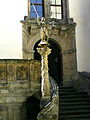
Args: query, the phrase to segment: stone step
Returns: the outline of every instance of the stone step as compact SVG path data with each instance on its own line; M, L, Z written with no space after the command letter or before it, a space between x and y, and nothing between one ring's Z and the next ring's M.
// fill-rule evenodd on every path
M79 106L84 105L82 106L86 105L90 106L90 101L85 102L87 101L83 102L78 101L80 102L71 102L73 103L63 102L64 101L60 102L60 107L63 106Z
M83 100L81 99L85 100L90 99L90 96L83 96L73 95L75 96L71 95L73 96L67 96L69 97L66 96L62 97L64 96L60 96L60 100Z
M62 107L60 105L60 112L63 111L70 111L75 110L75 111L84 109L85 110L90 110L90 106L86 105L83 106L83 105L79 106L70 106L72 107L68 106Z
M60 89L59 92L76 92L78 90L72 89Z
M60 120L81 120L79 119L83 120L87 120L86 119L90 120L90 114L84 114L86 115L81 114L83 115L62 115L60 116Z
M89 96L87 92L80 92L76 91L73 87L60 87L59 94L60 92L60 120L90 120L90 94Z
M87 95L89 93L85 92L84 93L82 92L60 92L60 96L64 95L62 96L69 95L67 96L76 95Z
M61 86L58 88L63 89L75 89L73 87Z
M86 117L87 118L61 118L58 120L90 120L90 118Z
M84 96L83 94L79 95L75 94L77 95L72 94L74 95L70 94L72 95L60 95L60 99L63 98L65 99L70 98L70 99L73 98L90 98L90 95L85 94Z
M60 115L66 115L64 116L69 115L80 115L89 114L90 116L90 110L86 110L82 109L83 110L79 110L75 111L76 110L68 111L62 111L61 110Z
M70 103L75 102L81 102L88 101L89 103L90 99L90 98L70 98L66 99L60 98L60 102L67 102L69 103L72 102Z

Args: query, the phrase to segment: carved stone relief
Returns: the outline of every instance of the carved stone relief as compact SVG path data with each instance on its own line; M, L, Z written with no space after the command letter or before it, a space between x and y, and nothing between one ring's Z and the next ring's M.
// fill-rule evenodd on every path
M4 64L0 64L0 80L6 80L6 66Z
M15 65L13 64L8 64L7 67L7 79L10 81L14 81L15 79Z
M16 68L16 80L28 80L28 66L22 65L18 65Z

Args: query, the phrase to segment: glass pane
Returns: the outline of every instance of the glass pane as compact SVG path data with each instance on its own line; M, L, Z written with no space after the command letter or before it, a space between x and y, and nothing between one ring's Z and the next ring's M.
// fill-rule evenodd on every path
M54 12L55 14L55 7L53 6L51 6L51 12Z
M53 6L51 6L51 12L56 13L61 13L61 7Z
M42 12L41 12L39 14L38 12L40 19L42 16Z
M33 6L31 3L31 9L30 7L31 11L31 15L30 16L34 18L37 18L37 12L40 18L41 17L43 16L43 7L42 9L43 6L42 5L42 0L31 0L30 2L35 4ZM36 5L35 3L41 4L41 5Z
M37 0L30 0L31 3L37 3Z
M62 14L57 14L57 19L61 19L62 18Z
M31 12L35 12L34 9L33 5L32 7L31 5Z
M51 5L52 4L61 5L61 0L50 0Z
M37 18L36 14L34 13L33 13L29 16L32 18Z
M55 0L50 0L51 5L52 4L55 4Z
M57 11L56 9L57 13L61 13L61 7L56 7Z
M56 4L58 5L61 5L61 0L56 0Z
M51 16L51 18L55 18L60 19L62 18L62 14L60 14L52 13Z
M31 3L38 3L42 4L42 0L30 0Z
M38 12L42 12L42 6L38 6L36 7L37 11Z
M51 18L56 18L55 15L55 13L52 13Z
M42 5L42 0L37 0L37 3L41 3Z
M50 0L51 3L50 8L50 17L53 18L61 19L62 14L60 13L62 13L61 8L61 6L57 6L57 5L61 5L61 0Z

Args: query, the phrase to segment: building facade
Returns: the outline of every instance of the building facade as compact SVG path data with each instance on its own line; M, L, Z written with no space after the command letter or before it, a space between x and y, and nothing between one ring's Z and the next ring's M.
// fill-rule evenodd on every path
M41 57L38 53L37 51L38 45L41 39L40 33L42 16L43 17L44 17L46 22L46 26L48 31L49 43L50 47L52 50L50 55L49 56L48 60L49 64L48 63L49 69L49 75L55 80L59 87L60 85L67 86L74 86L77 82L77 67L76 54L76 50L75 31L76 23L73 22L73 19L69 18L69 11L68 0L28 0L28 16L24 16L24 20L21 21L22 25L22 29L23 41L22 39L23 47L22 49L23 53L23 59L21 60L0 60L0 98L1 96L0 103L0 119L3 120L29 120L34 119L36 120L37 115L40 111L40 84L41 86L40 79L40 63ZM36 108L38 109L33 109ZM51 119L54 120L56 119Z
M23 19L25 20L21 21L22 23L22 31L23 37L22 35L23 41L23 58L26 59L35 59L40 60L40 56L37 52L36 48L38 47L38 43L40 42L40 27L41 29L40 23L41 17L45 17L46 19L49 37L49 39L50 47L52 48L52 52L49 56L49 72L52 77L57 80L57 82L62 84L64 85L68 85L72 84L75 79L77 79L77 71L76 52L76 46L75 33L75 29L76 25L73 21L73 19L70 19L69 16L69 10L68 1L64 0L58 0L56 3L56 0L52 1L52 0L47 1L43 0L42 3L41 3L37 1L32 2L33 1L28 1L28 16ZM41 11L37 10L40 8L38 7L42 7ZM43 9L44 6L44 11ZM29 7L30 6L32 7Z

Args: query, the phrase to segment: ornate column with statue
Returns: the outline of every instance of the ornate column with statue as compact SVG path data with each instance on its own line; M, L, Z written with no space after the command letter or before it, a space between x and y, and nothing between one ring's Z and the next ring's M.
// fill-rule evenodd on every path
M38 48L37 49L38 53L40 53L41 57L41 95L42 93L41 100L41 110L38 114L37 118L39 119L37 120L58 120L59 118L59 99L58 86L54 79L49 76L48 67L48 56L51 52L51 49L49 47L48 38L49 38L48 34L48 30L46 22L44 18L42 18L41 25L41 29L40 33L41 37L41 41L38 46L40 47Z
M48 100L46 99L51 99L50 86L49 76L48 69L48 56L51 52L51 49L47 46L49 46L48 41L48 33L46 25L45 20L46 19L42 18L41 25L41 29L40 33L41 37L41 42L39 44L40 48L37 48L38 52L41 56L41 88L42 96L42 100L44 99Z

